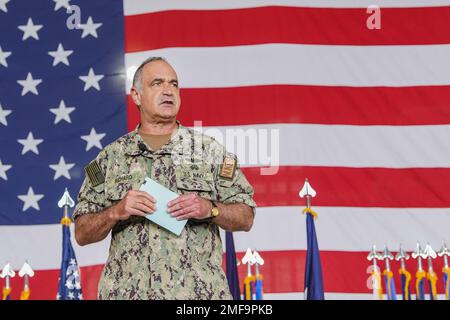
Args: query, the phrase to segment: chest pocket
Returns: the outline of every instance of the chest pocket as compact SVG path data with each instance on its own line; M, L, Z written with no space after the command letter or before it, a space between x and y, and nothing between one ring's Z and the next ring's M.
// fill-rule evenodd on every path
M176 170L176 183L178 191L183 194L188 193L196 193L200 196L207 199L214 200L215 194L214 181L212 180L213 174L205 172L190 171Z
M106 198L107 200L112 202L113 203L117 201L119 201L125 197L126 193L130 190L132 190L132 184L127 182L123 182L115 184L113 183L107 185L106 190Z

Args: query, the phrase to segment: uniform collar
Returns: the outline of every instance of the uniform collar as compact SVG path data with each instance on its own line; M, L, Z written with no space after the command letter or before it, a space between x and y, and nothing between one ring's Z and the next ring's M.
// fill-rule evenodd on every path
M158 150L156 151L152 151L139 134L138 131L140 124L138 124L134 130L128 134L126 142L125 152L127 155L134 156L142 154L142 150L138 147L141 143L144 144L151 154L159 155L160 154L170 154L174 146L178 141L192 138L188 128L184 127L177 119L178 128L176 133L171 137L169 141Z

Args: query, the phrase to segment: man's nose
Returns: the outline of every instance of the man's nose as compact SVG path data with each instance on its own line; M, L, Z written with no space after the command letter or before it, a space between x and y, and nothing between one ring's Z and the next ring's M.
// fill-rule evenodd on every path
M173 89L171 85L166 83L164 83L163 88L163 94L166 95L172 96L173 94Z

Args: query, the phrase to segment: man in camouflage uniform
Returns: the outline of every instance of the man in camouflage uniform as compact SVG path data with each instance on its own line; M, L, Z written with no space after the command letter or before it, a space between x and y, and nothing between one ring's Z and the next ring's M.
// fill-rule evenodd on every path
M225 275L222 269L222 245L219 232L219 227L229 231L249 231L253 223L255 205L252 188L241 171L234 155L225 152L222 146L212 138L197 133L175 121L179 110L180 100L177 76L171 66L161 58L151 58L143 62L136 72L131 93L140 110L141 122L134 131L118 139L102 150L86 169L87 174L80 191L74 214L76 240L81 246L103 240L112 230L112 235L109 255L99 283L98 299L231 299ZM168 204L167 212L179 220L189 219L179 237L145 218L146 214L152 214L158 205L158 199L138 189L146 177L150 177L164 186L182 195Z

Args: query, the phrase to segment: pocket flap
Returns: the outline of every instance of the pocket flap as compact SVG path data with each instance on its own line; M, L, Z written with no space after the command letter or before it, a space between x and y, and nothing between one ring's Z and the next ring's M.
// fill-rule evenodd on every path
M213 186L214 182L213 179L213 175L209 169L210 168L197 168L195 169L191 167L177 167L176 172L177 188L179 189L186 190L210 192L213 190Z
M224 187L228 188L231 187L234 183L235 182L231 180L223 179L219 178L218 181L218 185L222 186L220 187Z
M195 179L188 179L186 178L182 179L178 179L177 177L177 188L179 189L197 191L201 191L208 192L212 191L212 188L211 183L205 180Z

